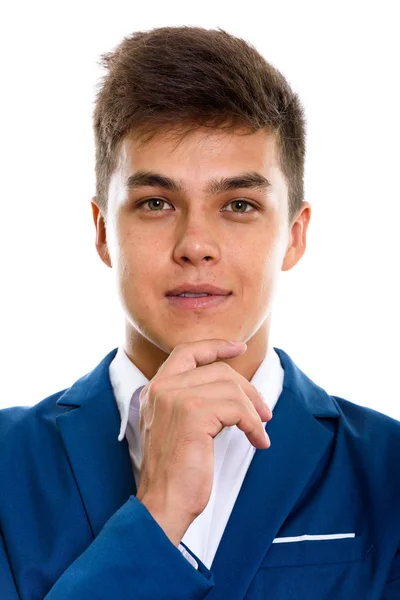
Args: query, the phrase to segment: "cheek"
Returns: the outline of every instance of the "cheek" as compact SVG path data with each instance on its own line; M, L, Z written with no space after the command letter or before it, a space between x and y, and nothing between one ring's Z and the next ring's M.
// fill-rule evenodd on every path
M143 236L134 236L130 234L121 239L119 249L118 262L116 270L117 284L130 303L145 310L150 307L158 296L160 289L165 281L166 274L169 270L166 249L160 248L160 244L155 242L153 237L152 244L149 245Z
M113 244L119 272L121 277L136 279L151 269L152 259L157 252L156 244L152 243L152 252L149 251L149 244L143 235L139 230L129 229L125 229L122 225L117 229L117 234L115 239L116 243Z
M282 245L278 243L270 245L266 248L264 247L262 252L258 251L253 253L247 262L246 273L244 277L246 283L245 287L253 295L253 302L257 296L262 304L269 297L274 294L280 276L282 261Z
M257 276L264 280L270 278L276 273L280 259L281 251L278 243L264 242L263 244L259 244L252 249L247 251L247 256L246 260L248 272L252 274L254 280Z

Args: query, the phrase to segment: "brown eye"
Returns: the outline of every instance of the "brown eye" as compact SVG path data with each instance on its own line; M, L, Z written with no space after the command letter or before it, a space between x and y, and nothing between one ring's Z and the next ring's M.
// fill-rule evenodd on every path
M155 203L153 205L154 208L160 208L160 203L163 203L164 201L160 199L156 198L148 201L150 209L151 207L151 203ZM157 207L156 205L157 203Z
M252 212L251 210L247 210L245 209L249 206L254 209L255 209L254 205L246 201L242 200L235 200L228 204L233 205L239 205L239 208L243 208L244 206L244 210L235 211L237 210L227 211L228 212L233 212L237 214L243 214Z
M140 208L145 205L149 205L150 210L146 212L161 212L163 211L158 209L160 209L160 202L161 204L161 209L164 204L167 204L165 200L158 198L152 198L145 201L141 202L137 205L137 208ZM154 210L150 207L153 206L149 203L156 203L154 204L153 204Z

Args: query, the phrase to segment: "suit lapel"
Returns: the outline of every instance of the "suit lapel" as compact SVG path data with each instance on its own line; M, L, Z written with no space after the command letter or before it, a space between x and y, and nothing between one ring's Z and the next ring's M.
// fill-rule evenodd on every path
M126 502L130 495L136 495L136 488L126 440L119 442L117 439L120 427L120 417L113 393L109 376L109 366L117 351L113 349L94 370L80 379L59 398L57 405L68 406L72 409L59 415L57 421L61 435L94 536L98 534L108 519Z
M266 427L271 440L271 447L266 450L256 450L211 566L215 581L215 586L207 598L211 600L238 600L244 597L265 554L330 445L333 435L315 417L338 417L338 412L330 397L297 368L286 353L276 349L284 370L284 386L272 418Z

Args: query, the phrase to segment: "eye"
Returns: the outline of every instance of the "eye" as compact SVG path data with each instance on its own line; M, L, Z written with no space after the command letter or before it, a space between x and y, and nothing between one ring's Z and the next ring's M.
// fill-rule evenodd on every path
M152 202L156 203L160 203L166 204L168 203L164 200L160 198L152 198L147 200L146 200L137 204L137 208L141 208L143 206ZM158 205L155 210L150 209L149 211L146 212L160 212L162 211L156 209L159 208L159 204Z
M256 210L256 208L254 205L247 201L239 199L240 200L235 200L230 202L227 206L235 204L243 206L245 204L245 208L250 207L254 210ZM226 211L229 212L233 212L237 214L244 214L249 212L253 212L250 210L251 211L244 210L236 211L232 210L234 211Z

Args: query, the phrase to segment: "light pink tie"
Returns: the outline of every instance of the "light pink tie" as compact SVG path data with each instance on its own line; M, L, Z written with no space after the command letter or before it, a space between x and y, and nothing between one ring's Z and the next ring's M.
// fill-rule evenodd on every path
M141 386L136 389L132 396L130 403L126 433L126 437L129 447L130 454L135 478L137 487L139 486L140 473L140 469L142 458L141 441L139 425L140 409L139 398L141 390L146 386Z

